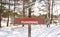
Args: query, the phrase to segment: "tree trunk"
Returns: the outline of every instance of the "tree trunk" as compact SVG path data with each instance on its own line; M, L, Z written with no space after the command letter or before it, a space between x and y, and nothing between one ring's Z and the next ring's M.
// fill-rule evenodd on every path
M8 13L9 11L8 15L7 26L8 28L9 23L9 19L10 7L10 3L9 5L9 9ZM10 0L9 0L9 4L10 2Z
M0 28L1 26L1 13L0 15Z
M8 28L9 22L9 17L8 15L7 26Z
M0 15L0 26L1 28L1 23L2 17L1 19L2 9L2 0L0 0L1 2L0 1L1 5L1 9L0 10L1 10Z
M14 0L14 14L15 12L15 5L16 1ZM14 20L15 18L15 13L14 15ZM14 24L15 26L15 23Z
M48 0L48 5L47 3L48 9L48 15L47 16L49 17L47 17L49 20L48 19L49 24L48 22L47 27L50 27L50 23L49 19L50 21L50 0Z
M48 14L49 18L48 16L49 20L49 24L47 24L47 27L50 27L50 25L52 22L53 15L52 17L53 13L53 4L54 0L48 0Z
M53 17L53 8L54 0L50 0L52 1L51 4L52 2L51 10L52 14L51 12L51 18L50 23L52 23Z

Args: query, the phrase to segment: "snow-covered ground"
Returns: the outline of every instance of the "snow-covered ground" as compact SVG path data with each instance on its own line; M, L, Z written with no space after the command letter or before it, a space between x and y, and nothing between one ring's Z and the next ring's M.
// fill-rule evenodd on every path
M51 25L51 27L49 28L46 27L46 25L32 25L31 28L32 32L31 30L31 37L60 37L60 25L54 26L56 25ZM28 29L25 25L25 27L18 26L14 26L12 27L6 27L0 28L0 37L28 37Z

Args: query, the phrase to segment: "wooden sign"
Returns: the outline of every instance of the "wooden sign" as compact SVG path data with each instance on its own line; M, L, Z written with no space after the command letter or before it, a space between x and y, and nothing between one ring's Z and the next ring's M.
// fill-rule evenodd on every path
M44 24L45 23L45 19L43 18L15 18L14 21L15 24Z

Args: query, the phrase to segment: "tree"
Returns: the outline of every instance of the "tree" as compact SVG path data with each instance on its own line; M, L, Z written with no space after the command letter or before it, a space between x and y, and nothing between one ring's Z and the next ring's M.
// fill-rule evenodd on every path
M48 6L48 10L47 13L48 11L47 18L48 19L49 19L47 23L47 27L50 27L49 23L50 25L50 20L49 22L50 18L50 0L46 0L48 1L47 8Z
M47 24L47 27L50 27L50 25L52 22L53 15L52 17L53 13L53 6L54 0L48 0L48 5L47 3L48 7L48 17L46 18L49 18L50 22L51 23Z
M1 16L3 12L3 11L2 7L5 7L3 6L2 5L2 0L0 0L0 5L1 3L0 8L0 28L1 26L1 20L2 20Z
M7 13L8 15L7 26L7 28L9 24L9 20L10 10L10 3L9 5L9 9ZM10 0L9 0L9 4L10 2Z
M8 20L7 20L7 28L9 24L9 15L10 15L10 0L9 0L9 4L8 1L5 0L3 0L2 4L5 6L6 5L8 6L9 5L9 8L7 10L6 13L4 14L6 18L7 16ZM6 16L5 14L7 14ZM6 9L5 9L6 10ZM4 16L3 17L4 17Z

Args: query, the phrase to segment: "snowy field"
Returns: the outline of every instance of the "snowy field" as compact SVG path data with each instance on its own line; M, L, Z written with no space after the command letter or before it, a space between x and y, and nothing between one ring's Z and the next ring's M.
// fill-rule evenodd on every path
M46 27L46 25L32 25L31 30L32 30L31 33L31 37L60 37L60 25L54 26L56 25L51 25L51 27L49 28ZM28 37L28 29L25 25L25 27L18 26L14 26L12 27L6 27L0 28L0 37Z

